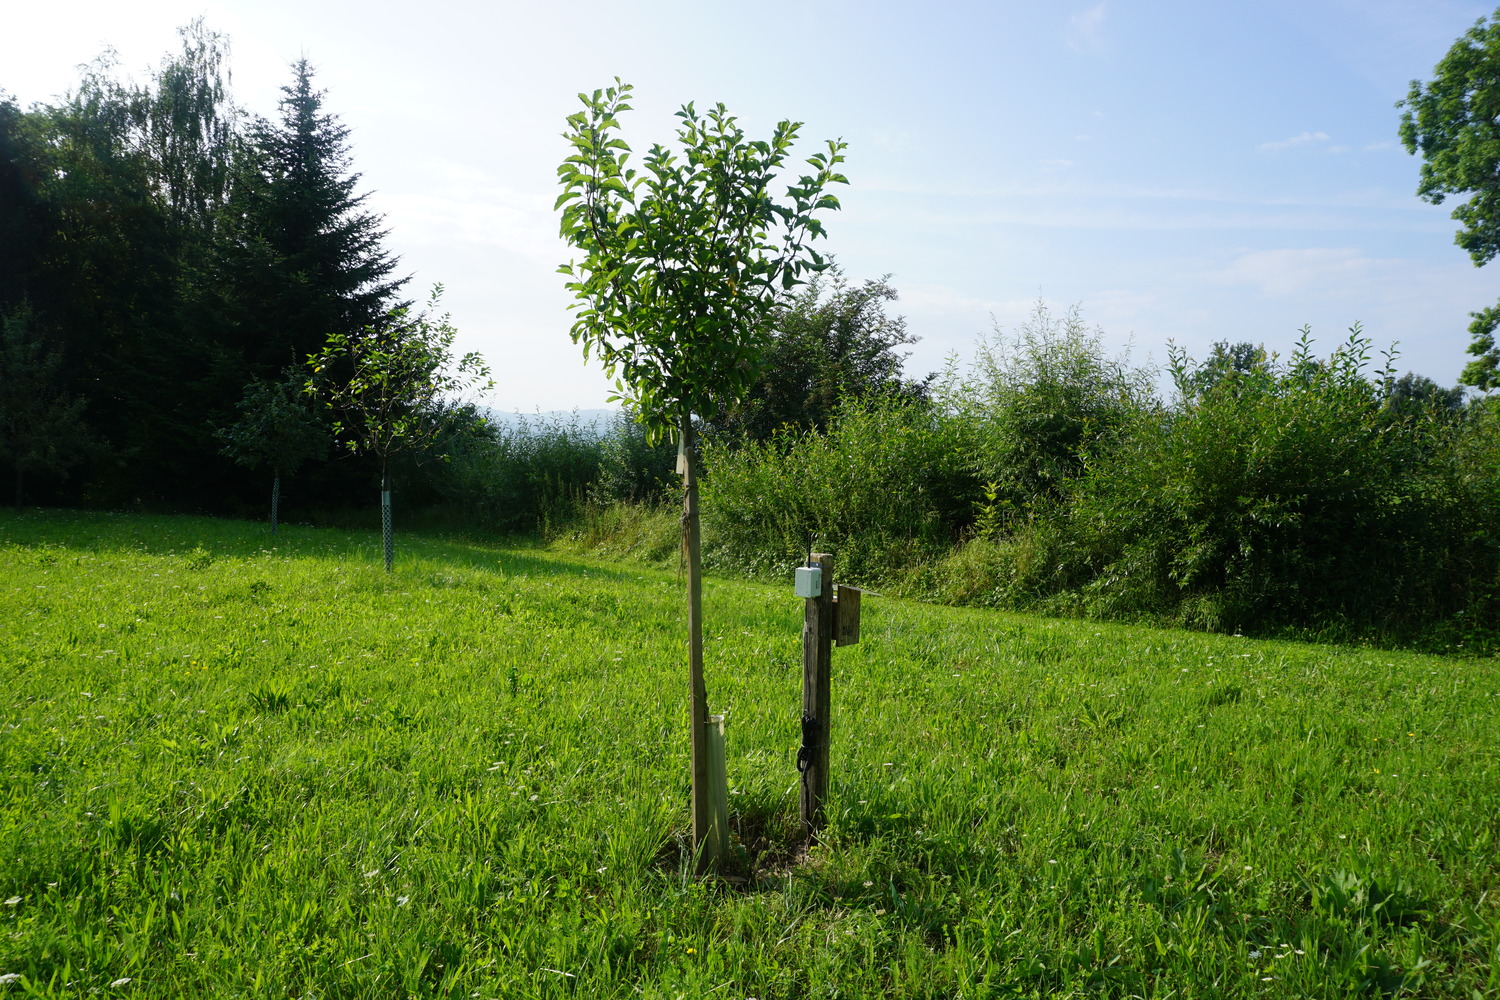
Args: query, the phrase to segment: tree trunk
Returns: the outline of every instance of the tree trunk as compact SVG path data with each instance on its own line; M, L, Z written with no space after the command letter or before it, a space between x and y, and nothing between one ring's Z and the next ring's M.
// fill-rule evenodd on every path
M273 537L277 534L279 505L280 481L279 470L273 474L273 485L271 502L270 532Z
M388 461L382 461L382 470L381 515L384 565L387 572L392 571L393 559L393 533L391 503L391 485Z
M685 459L684 468L685 501L682 520L683 544L687 556L689 612L689 657L691 713L692 787L692 822L696 873L704 874L717 869L720 860L715 850L718 841L708 841L712 820L709 789L708 732L709 718L703 668L701 552L699 521L696 448L690 414L684 413L680 425Z

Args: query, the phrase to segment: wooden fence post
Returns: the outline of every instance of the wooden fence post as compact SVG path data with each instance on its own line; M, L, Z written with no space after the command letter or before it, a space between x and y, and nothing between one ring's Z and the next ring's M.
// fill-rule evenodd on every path
M828 774L831 695L831 658L835 627L834 618L833 556L826 553L813 553L810 564L821 568L821 587L818 596L806 598L803 638L803 682L802 745L798 754L798 768L801 773L800 816L804 831L811 838L823 822L823 805L828 786Z

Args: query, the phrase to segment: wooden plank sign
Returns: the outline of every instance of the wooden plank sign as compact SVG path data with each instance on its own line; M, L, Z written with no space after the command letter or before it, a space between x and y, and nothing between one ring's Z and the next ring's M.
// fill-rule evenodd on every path
M857 588L841 585L837 585L835 598L836 646L846 646L858 643L860 636L860 607L861 591Z

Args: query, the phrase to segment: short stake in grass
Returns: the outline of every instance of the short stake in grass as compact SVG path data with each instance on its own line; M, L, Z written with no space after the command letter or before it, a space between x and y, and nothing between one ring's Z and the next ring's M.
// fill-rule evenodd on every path
M812 837L822 825L828 780L831 721L831 653L834 645L851 645L859 641L860 591L855 588L833 585L834 556L826 553L812 553L806 569L813 573L799 571L798 593L806 598L803 634L803 682L802 743L797 760L801 778L800 817L805 835Z

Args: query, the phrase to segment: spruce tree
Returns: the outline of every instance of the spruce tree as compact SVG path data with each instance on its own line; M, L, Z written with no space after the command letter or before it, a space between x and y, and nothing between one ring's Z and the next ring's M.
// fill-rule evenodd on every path
M88 459L98 448L84 420L85 400L67 393L62 385L62 355L42 338L29 303L24 303L0 314L0 418L0 466L10 469L16 507L23 506L27 476L38 472L64 478L72 467Z
M43 159L42 140L30 115L24 112L10 95L0 90L0 310L12 309L29 296L40 260L55 227L41 190L46 171Z
M400 303L393 300L406 279L392 276L399 261L381 246L386 234L381 217L362 208L368 194L356 192L361 175L352 172L347 127L324 109L325 92L313 88L313 67L304 58L293 66L293 81L282 89L279 119L254 121L234 182L222 261L232 314L241 346L256 375L266 378L322 349L329 334L356 335Z

